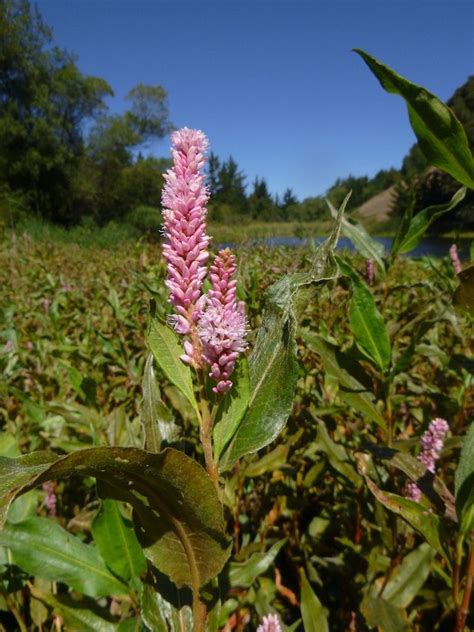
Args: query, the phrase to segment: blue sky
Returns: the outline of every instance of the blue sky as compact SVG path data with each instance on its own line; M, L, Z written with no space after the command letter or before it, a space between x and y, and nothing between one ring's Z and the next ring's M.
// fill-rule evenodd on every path
M266 178L271 192L281 194L288 186L301 198L323 193L340 175L374 175L380 168L398 167L414 140L402 99L384 92L361 59L350 49L360 47L445 100L474 72L474 3L470 0L312 0L214 0L36 0L46 23L53 27L55 42L77 54L80 70L107 79L116 94L108 103L112 112L124 111L124 95L138 82L163 85L169 93L170 117L175 125L201 128L209 137L212 150L223 159L232 154L251 184L256 175ZM159 155L168 155L169 139L165 139L147 151Z

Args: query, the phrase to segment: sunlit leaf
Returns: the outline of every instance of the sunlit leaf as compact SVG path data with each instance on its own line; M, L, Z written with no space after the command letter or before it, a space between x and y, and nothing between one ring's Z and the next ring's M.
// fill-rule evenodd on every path
M338 262L342 273L350 278L352 286L352 293L349 317L353 334L358 345L376 364L382 371L386 371L390 365L391 355L391 349L390 340L385 325L383 317L377 308L371 291L348 262L338 258Z
M127 583L133 578L138 577L146 570L146 560L133 529L133 525L122 516L118 505L114 500L104 499L100 508L92 523L92 534L97 547L104 561L112 572Z
M183 394L196 412L199 418L199 412L194 393L190 369L180 358L184 352L174 332L167 326L161 323L156 319L152 319L149 328L147 336L147 342L152 353L156 361L166 376Z
M417 137L421 149L430 163L449 174L467 187L474 188L474 161L464 129L452 110L427 90L403 78L387 66L381 63L367 53L359 49L354 50L362 57L387 92L400 95L405 99L412 127Z
M407 253L417 247L422 240L427 230L432 223L441 216L454 208L464 199L466 192L466 188L460 188L452 197L448 203L430 206L417 213L413 216L408 224L404 233L398 235L392 246L392 255Z
M425 582L430 572L432 562L435 552L427 543L423 543L417 549L406 555L385 586L383 592L383 599L389 602L395 607L404 608L408 607L413 600L417 595Z
M0 534L0 545L8 547L12 552L15 563L30 574L54 581L60 581L85 594L96 597L112 594L120 595L128 592L127 586L116 578L108 569L96 548L83 542L56 523L45 518L33 517L21 523L5 525Z
M229 578L231 586L235 586L250 587L257 578L268 570L273 563L276 557L286 542L286 539L282 539L273 545L267 552L261 553L253 553L247 561L242 563L238 562L232 562L229 566Z
M309 582L303 569L300 569L301 587L301 611L303 622L305 632L329 632L328 618L326 612L318 598L314 592Z

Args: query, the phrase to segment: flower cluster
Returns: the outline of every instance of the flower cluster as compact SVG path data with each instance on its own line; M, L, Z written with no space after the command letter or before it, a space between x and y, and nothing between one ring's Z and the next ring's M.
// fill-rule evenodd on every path
M162 196L165 240L163 253L168 265L167 287L170 291L170 300L177 313L171 321L176 331L185 336L183 361L199 369L206 363L210 368L209 376L217 383L213 389L217 393L225 393L233 386L229 378L233 371L238 356L245 348L246 321L244 304L236 300L236 263L235 256L227 249L219 252L210 268L211 288L207 294L202 294L202 287L208 272L208 248L210 240L206 233L207 203L209 196L201 171L206 161L204 154L208 146L207 138L201 131L184 128L172 134L173 151L173 166L165 175L165 185Z
M226 393L233 385L229 378L234 369L235 363L240 353L246 349L245 336L246 330L245 303L236 301L236 282L233 278L236 270L236 259L229 249L219 251L210 270L210 276L212 287L206 296L206 306L198 322L198 332L202 345L204 359L211 369L209 374L217 383L213 390L218 393Z
M369 286L371 286L374 284L375 276L375 269L373 260L369 259L367 259L365 263L366 265L366 271L365 275L366 281Z
M261 625L257 628L257 632L282 632L279 620L277 615L270 614L263 617Z
M449 428L447 421L440 418L435 418L429 425L428 429L422 436L420 441L421 451L417 458L422 463L423 463L430 472L435 473L435 464L439 457L443 448L445 438ZM421 492L415 483L408 483L408 497L418 502L421 498Z
M173 151L173 167L164 174L165 184L162 195L165 242L163 246L163 255L168 265L168 277L165 283L170 291L170 301L178 313L174 321L176 332L183 334L188 334L199 318L200 310L198 305L204 279L207 273L207 263L209 256L207 249L210 240L206 233L207 228L206 221L207 212L206 205L209 195L204 183L204 177L200 172L205 163L204 151L209 147L205 135L200 131L184 128L172 134Z
M452 244L449 251L453 267L456 274L459 274L462 270L462 268L458 253L457 248L455 244Z

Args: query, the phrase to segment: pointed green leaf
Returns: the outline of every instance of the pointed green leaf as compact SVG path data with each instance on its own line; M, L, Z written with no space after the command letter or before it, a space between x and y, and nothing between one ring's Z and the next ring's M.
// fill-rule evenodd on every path
M382 491L366 474L364 477L369 488L375 497L389 510L399 515L424 537L430 546L436 551L445 559L449 561L447 554L443 546L442 527L443 529L441 518L418 502L397 495L392 493Z
M324 452L327 456L329 462L332 467L354 484L354 486L359 487L362 481L360 476L355 469L355 468L349 461L347 453L344 447L333 442L328 433L325 425L321 420L317 420L318 432L317 439L315 443L317 450Z
M351 407L367 416L371 420L378 424L381 428L386 429L385 420L374 402L375 396L363 386L351 372L343 354L336 346L331 344L318 334L306 329L302 331L302 338L309 348L317 353L321 358L325 371L338 380L339 384L338 396Z
M261 553L253 553L247 561L242 563L232 562L229 567L229 576L230 584L233 588L235 586L250 587L256 579L267 571L273 563L279 552L286 542L286 539L282 539L274 544L267 552Z
M380 597L369 594L363 601L361 605L361 611L370 627L376 628L381 632L410 632L406 615L403 609L397 607Z
M421 589L429 575L435 552L427 543L423 544L403 558L402 563L398 567L385 586L383 593L383 599L389 602L395 607L404 608L408 607Z
M118 626L105 618L109 614L106 612L102 612L92 600L80 599L74 599L67 595L60 595L54 596L50 594L41 594L39 598L51 608L56 616L60 616L63 620L64 624L64 629L68 632L118 632Z
M160 392L156 380L153 365L153 354L149 353L145 365L142 386L143 398L140 410L140 415L144 430L145 436L145 445L147 449L153 452L158 452L160 448L162 440L169 442L176 440L178 436L179 431L170 412L161 399Z
M460 460L455 475L455 489L456 507L463 534L469 532L474 526L474 424L473 422L465 438L464 444L461 451Z
M371 291L352 267L344 260L337 258L341 271L350 278L352 285L352 295L349 316L354 337L358 345L376 364L382 371L386 371L390 365L391 355L391 349L390 340L385 325L383 317L377 308Z
M250 387L248 361L243 357L238 363L236 369L233 387L223 401L223 411L218 422L214 428L213 435L215 458L217 461L230 441L235 433L247 409L250 397Z
M329 627L326 612L318 598L314 592L309 582L303 569L300 569L301 585L301 611L303 622L305 632L329 632Z
M148 345L156 361L168 379L180 390L190 403L199 418L200 415L194 393L190 369L180 358L184 352L174 332L167 326L161 323L156 319L152 319L150 323L147 339Z
M377 265L380 272L384 278L386 273L385 266L383 259L384 253L384 245L372 238L368 232L362 224L343 216L341 230L344 236L350 239L354 247L361 255L367 259L373 260ZM333 218L337 218L337 211L330 201L326 200Z
M474 188L474 161L464 129L452 110L435 96L425 89L411 82L399 75L391 69L360 49L354 49L361 56L387 92L400 95L405 99L408 109L411 125L417 137L420 147L430 163L449 174L467 187Z
M0 545L8 547L12 552L16 564L30 574L54 581L60 581L87 595L97 597L114 594L119 595L128 593L128 587L110 573L95 547L86 544L54 522L44 518L34 517L14 525L7 524L0 533Z
M392 255L407 253L417 247L422 240L426 231L432 223L442 215L453 209L464 199L466 192L466 188L460 188L452 197L450 201L444 204L435 205L425 208L412 217L408 225L404 234L398 238L398 242L392 246Z
M135 448L87 448L86 449L58 458L46 453L35 453L14 459L0 458L0 491L4 492L0 504L0 518L5 517L8 506L14 498L46 480L78 475L95 477L99 480L108 496L118 500L125 500L133 506L138 518L137 534L156 566L178 585L202 585L219 573L229 555L222 509L215 488L205 470L191 458L169 447L157 455Z
M110 570L124 581L128 583L133 578L139 577L146 569L147 565L145 557L133 529L133 525L121 515L117 502L107 499L102 501L101 506L92 523L92 535L101 556Z

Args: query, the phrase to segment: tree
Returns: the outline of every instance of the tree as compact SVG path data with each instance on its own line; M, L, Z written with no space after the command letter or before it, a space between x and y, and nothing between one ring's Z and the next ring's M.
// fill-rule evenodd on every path
M160 139L174 127L168 119L167 92L160 86L147 86L139 83L127 96L131 101L131 109L120 115L103 115L98 118L90 133L87 148L87 160L81 167L90 173L92 164L97 190L96 203L91 211L98 222L104 222L114 218L124 217L133 207L139 204L154 205L159 203L156 187L162 187L162 172L169 163L151 159L144 161L134 160L134 149L154 139ZM131 181L138 187L134 194L130 185ZM155 184L152 183L153 173L156 177ZM149 192L145 195L144 188ZM136 200L131 200L135 194Z
M269 193L266 181L257 177L254 182L253 187L253 191L248 200L250 212L253 218L263 221L275 220L278 219L279 211L272 199Z
M82 127L85 120L94 117L105 109L104 97L113 93L109 85L102 79L86 76L79 71L71 54L57 47L52 47L52 31L46 26L37 10L32 8L27 0L3 0L0 4L0 185L12 192L21 192L32 209L52 219L70 222L74 212L72 199L73 179L84 150Z
M216 205L225 204L233 208L236 214L248 213L248 207L246 194L245 175L240 171L236 162L231 156L227 161L223 162L218 171L218 180L213 202Z

